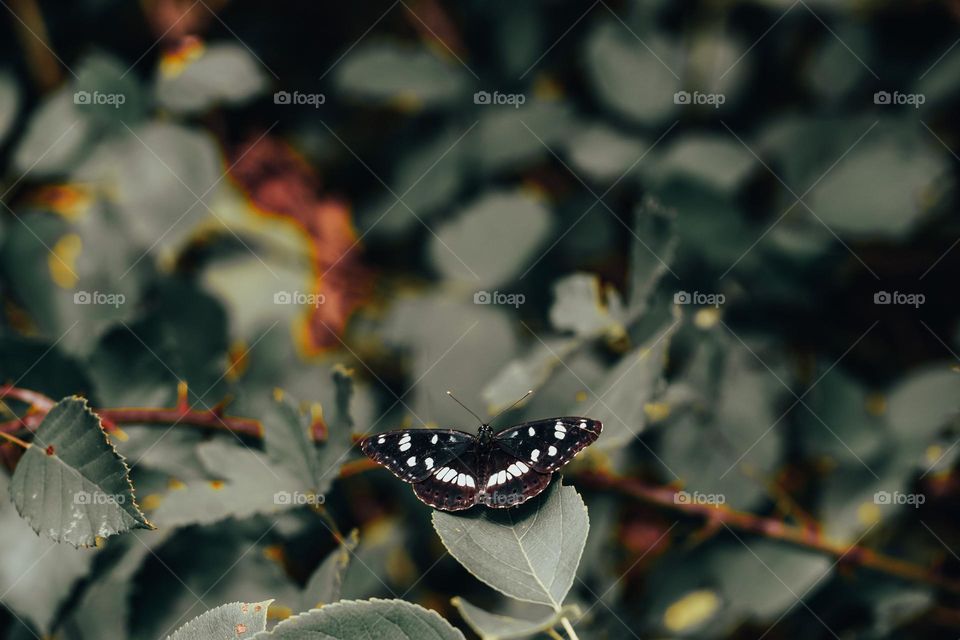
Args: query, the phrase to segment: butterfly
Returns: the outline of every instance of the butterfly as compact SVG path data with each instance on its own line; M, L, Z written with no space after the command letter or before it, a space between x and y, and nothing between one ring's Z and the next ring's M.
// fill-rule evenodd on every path
M496 433L488 423L482 423L476 435L453 429L403 429L372 435L360 441L360 451L405 482L412 484L416 496L431 507L446 511L459 511L479 504L494 508L507 508L518 505L540 494L550 483L553 473L599 437L603 426L600 421L579 417L557 417L521 423Z

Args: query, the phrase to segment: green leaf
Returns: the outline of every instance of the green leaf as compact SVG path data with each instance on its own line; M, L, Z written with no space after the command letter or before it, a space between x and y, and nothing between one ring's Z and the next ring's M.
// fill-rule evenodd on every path
M292 494L303 489L298 480L285 469L274 464L263 454L222 438L203 443L196 448L198 456L214 482L188 482L185 488L171 489L164 497L158 508L152 515L155 521L162 526L173 527L195 524L210 524L230 517L243 518L260 513L269 513L297 506Z
M252 638L266 629L267 613L271 600L255 603L234 602L222 605L195 618L169 636L167 640L228 640Z
M29 525L16 515L13 505L5 501L0 507L0 539L3 543L0 547L0 584L5 592L3 596L4 606L31 623L41 636L52 633L60 610L74 592L77 582L89 574L98 550L78 550L66 545L58 544L46 537L36 535ZM8 483L4 476L0 481L0 486ZM24 634L27 638L35 636Z
M456 61L447 62L426 50L390 43L366 43L353 51L334 68L333 75L337 91L355 99L375 102L420 105L430 107L448 104L464 96L466 91L465 72Z
M438 227L435 235L430 237L429 254L436 269L441 275L449 279L469 282L478 286L494 286L513 278L538 257L540 247L545 241L553 225L550 211L540 202L523 193L500 191L486 194L469 205L451 220Z
M582 342L579 338L545 338L544 344L536 343L530 353L511 361L491 380L483 388L482 396L491 413L496 413L508 407L526 390L537 390L549 379L556 366Z
M636 167L649 146L647 142L601 123L590 125L564 141L567 156L572 166L591 180L605 183L619 180L627 171Z
M288 471L290 475L298 480L304 489L317 489L320 472L319 458L315 443L310 433L311 423L309 415L305 414L294 400L278 389L275 393L273 409L264 420L264 446L267 456L279 466Z
M92 546L98 537L103 538L134 528L153 528L137 505L127 465L108 440L98 417L88 407L85 400L73 396L58 402L46 416L35 434L34 441L17 464L10 485L10 494L19 512L38 533L42 531L58 542L67 542L75 546Z
M672 273L669 266L674 260L678 243L675 212L665 208L655 199L647 196L641 203L636 212L633 241L630 252L630 276L629 291L627 297L630 320L637 318L648 309L650 299L661 279L668 273Z
M565 607L558 611L547 610L539 619L534 620L522 619L504 615L491 613L477 607L461 597L454 597L451 601L472 629L484 640L511 640L529 637L552 628L558 625L561 617L574 617L575 607Z
M651 50L647 49L626 27L609 19L598 24L587 38L585 58L589 78L601 102L613 112L640 124L651 125L663 121L675 110L674 93L680 89L680 82L667 66L674 66L675 46L655 34L645 35L644 40Z
M304 608L310 609L333 603L339 600L344 576L352 556L359 543L358 529L353 529L340 545L325 558L310 577L303 591L303 602Z
M623 335L625 330L622 324L625 318L624 308L619 294L610 286L601 288L599 277L590 273L574 273L555 282L553 286L554 302L549 311L549 317L552 325L559 331L570 331L579 336L591 336L606 332L615 335Z
M647 421L647 405L658 394L671 338L681 323L677 319L669 325L663 326L653 333L647 342L624 356L607 374L603 382L595 388L600 400L591 401L590 418L602 421L604 428L596 446L608 450L618 449L634 440L645 428Z
M872 131L832 170L814 187L806 200L814 213L839 234L880 235L899 236L909 231L942 196L942 184L950 171L946 153L927 132L895 129L885 130L886 125L879 125L880 131Z
M31 114L24 134L17 143L13 156L13 165L17 172L40 176L46 176L64 172L72 166L86 146L93 127L89 119L84 117L74 103L72 87L66 86L46 97L40 105Z
M552 156L552 150L558 150L574 129L574 118L570 105L563 102L532 99L518 107L485 105L480 107L479 122L475 130L468 135L468 139L464 141L483 172L488 174L503 171L515 170Z
M960 389L960 376L947 365L940 364L931 366L912 373L896 384L890 391L887 399L888 407L887 417L895 433L905 441L918 443L923 446L954 416L960 411L960 401L957 396Z
M690 134L673 141L647 173L655 183L662 184L672 179L681 178L699 181L721 193L729 194L739 187L756 167L757 161L750 151L730 135L710 134Z
M0 145L4 142L11 127L16 120L18 114L21 101L21 91L14 75L7 68L0 71Z
M261 65L245 47L231 42L208 44L200 58L190 63L181 73L171 76L158 72L155 88L157 100L161 106L181 114L190 114L202 111L222 103L230 105L241 104L263 92L267 86L267 79Z
M558 480L541 495L518 508L506 510L474 509L463 514L455 514L433 511L433 524L442 541L452 556L481 581L515 599L547 605L559 610L572 585L589 530L587 509L574 487L563 487Z
M435 612L401 600L372 599L365 601L343 601L306 612L283 621L270 632L264 632L255 637L259 640L273 639L280 640L302 640L309 638L336 640L365 640L372 637L381 640L464 640L464 635Z

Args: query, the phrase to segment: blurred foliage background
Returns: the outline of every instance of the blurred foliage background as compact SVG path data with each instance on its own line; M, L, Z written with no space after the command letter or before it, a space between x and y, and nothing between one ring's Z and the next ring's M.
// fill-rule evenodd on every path
M564 472L588 505L591 530L571 599L586 613L577 628L587 638L952 638L958 635L957 592L943 586L960 573L957 458L958 240L957 194L960 88L960 4L950 0L461 1L417 0L353 3L146 0L8 1L0 12L0 298L0 380L57 398L77 393L102 408L174 406L182 380L190 407L205 411L229 400L228 413L263 422L271 466L283 469L296 450L270 450L277 388L313 412L316 438L327 437L318 485L324 507L276 510L255 439L183 425L122 425L111 438L129 463L140 504L159 530L131 532L81 551L34 534L5 499L0 521L0 622L8 638L155 638L219 603L275 598L271 620L312 607L304 591L318 564L338 546L334 532L360 532L341 586L343 598L400 597L434 609L475 638L449 598L460 595L489 610L528 613L473 578L445 552L430 523L430 510L389 473L358 467L346 433L325 432L337 391L330 368L341 363L353 371L352 421L355 435L424 424L473 430L472 419L443 395L450 388L467 404L492 415L532 388L536 394L500 422L577 414L604 420L604 436ZM814 541L869 547L925 569L911 579L861 567L861 553L839 557L701 518L686 508L700 499L804 529ZM682 489L690 502L656 507L621 488L629 485ZM0 450L12 470L19 450L7 442Z

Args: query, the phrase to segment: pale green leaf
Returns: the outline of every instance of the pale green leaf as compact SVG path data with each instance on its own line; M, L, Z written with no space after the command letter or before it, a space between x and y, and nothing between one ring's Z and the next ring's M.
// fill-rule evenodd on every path
M529 196L519 192L493 192L483 196L469 205L451 220L438 227L429 244L429 255L437 271L448 279L465 281L480 286L493 286L504 282L517 275L539 257L539 250L553 226L550 211L541 203ZM496 303L492 296L489 301Z
M588 412L591 418L602 421L604 428L596 446L609 450L621 448L632 441L645 429L647 421L647 403L652 402L658 394L671 338L681 323L676 320L654 332L647 342L624 356L607 374L600 386L594 389L601 400L591 401L592 407Z
M579 336L591 336L606 332L623 335L624 306L619 295L612 287L602 287L599 277L594 274L578 272L567 276L555 282L553 286L554 302L549 311L549 317L552 325L559 331L570 331Z
M289 618L279 624L270 632L264 632L255 637L259 640L273 639L280 640L305 640L309 638L328 640L365 640L375 638L379 640L464 640L464 635L435 612L402 600L371 599L366 601L342 601Z
M537 498L516 509L474 509L462 514L433 511L433 524L442 541L452 556L481 581L515 599L547 605L556 609L561 606L573 583L589 529L587 509L574 487L564 487L556 481L551 487Z
M405 103L417 105L432 106L449 103L464 95L466 90L465 71L455 62L445 61L428 50L381 42L371 42L359 47L347 55L333 70L334 83L339 92L357 99L383 103Z
M34 441L17 464L10 485L10 494L19 512L38 533L42 532L58 542L67 542L75 546L92 546L96 540L134 528L153 528L136 503L127 465L108 440L98 417L89 409L85 400L72 396L56 404L46 416L35 434Z
M175 75L158 74L155 86L157 100L160 105L175 112L187 114L204 110L221 103L230 104L239 104L251 99L267 87L267 80L264 68L243 45L227 42L209 44L199 59L192 62L180 73Z
M326 557L312 574L303 590L303 604L305 609L318 607L335 602L339 600L345 572L348 566L353 553L359 543L358 530L354 529L340 544L337 548Z
M513 640L529 637L552 628L558 625L561 617L574 617L574 607L564 607L560 611L546 610L540 618L532 620L491 613L474 605L460 597L455 597L451 601L472 629L484 640Z
M222 605L203 614L192 620L168 637L168 640L229 640L253 638L257 634L265 630L268 607L272 601L253 603L234 602Z

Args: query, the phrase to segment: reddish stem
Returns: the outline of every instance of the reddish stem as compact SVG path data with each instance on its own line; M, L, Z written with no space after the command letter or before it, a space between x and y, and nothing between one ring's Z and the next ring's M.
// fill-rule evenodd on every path
M727 507L676 501L677 491L668 487L649 485L638 479L602 473L584 473L576 477L586 485L596 488L617 491L655 505L705 519L712 525L725 525L732 529L755 534L827 554L847 564L868 568L909 580L933 585L960 595L960 582L937 574L924 567L876 552L860 545L848 545L828 540L818 531L807 526L794 526L781 521L731 509Z

